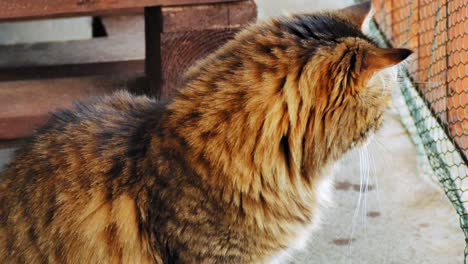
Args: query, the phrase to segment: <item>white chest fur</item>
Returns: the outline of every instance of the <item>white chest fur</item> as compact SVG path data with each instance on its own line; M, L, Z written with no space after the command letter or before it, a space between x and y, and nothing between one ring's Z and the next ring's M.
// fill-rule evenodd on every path
M308 243L308 241L311 237L314 230L317 229L320 224L320 210L314 213L313 221L309 225L303 226L298 226L296 233L297 233L297 237L292 242L289 249L280 251L267 262L269 264L278 264L285 263L293 257L295 251L299 251L305 249ZM331 199L332 193L333 179L331 169L327 176L323 177L320 183L317 187L317 200L321 208L322 207L326 207L332 203Z

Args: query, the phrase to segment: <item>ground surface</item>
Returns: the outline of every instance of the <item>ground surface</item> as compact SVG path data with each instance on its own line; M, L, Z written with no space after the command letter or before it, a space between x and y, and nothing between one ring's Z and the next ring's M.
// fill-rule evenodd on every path
M415 148L395 114L389 114L383 128L368 147L369 161L360 165L360 151L354 151L344 158L336 172L335 181L336 188L334 195L335 206L324 210L323 222L320 229L314 234L306 251L295 253L293 263L342 264L354 263L361 264L450 264L463 263L464 237L458 225L458 219L451 205L437 186L428 180L427 176L418 174ZM259 0L258 4L261 17L281 14L290 10L303 11L321 8L335 8L345 5L346 1L331 0L327 1L299 0ZM362 194L359 213L355 214L360 193L360 176L365 174L369 167L370 182L368 191ZM11 150L0 150L0 168L11 156ZM367 209L363 211L364 201L367 201ZM367 155L362 155L362 161L366 160Z
M394 115L387 115L387 120L382 129L375 137L372 143L368 146L369 162L363 164L364 171L361 171L359 150L351 152L341 163L335 174L335 207L326 208L322 226L314 235L307 250L297 254L294 263L317 263L394 264L448 264L463 263L464 237L458 225L457 215L443 193L426 176L418 174L415 148L402 126ZM355 215L360 193L360 176L370 167L370 178L368 191L361 195L360 211ZM367 201L367 208L365 211L363 201Z

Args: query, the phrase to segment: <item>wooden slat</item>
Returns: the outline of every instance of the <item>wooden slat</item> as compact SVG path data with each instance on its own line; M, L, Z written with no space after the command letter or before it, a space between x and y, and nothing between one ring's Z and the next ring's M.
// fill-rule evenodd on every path
M106 37L83 40L63 42L43 43L28 45L0 46L0 68L24 67L28 66L47 65L79 64L90 63L98 61L105 62L139 60L144 59L144 32L139 32L135 34L120 35L115 37Z
M154 6L175 6L213 3L232 2L237 0L121 0L117 1L113 0L13 0L0 0L0 20L7 20L30 19L50 17L80 16L85 15L96 15L109 12L130 9L140 8Z
M166 7L162 7L162 14L163 32L185 32L203 30L234 28L244 25L255 20L256 14L256 7L254 3L249 1L242 1L240 2L225 4L216 4L192 6Z
M0 150L2 150L4 151L9 149L9 151L13 152L15 148L17 148L27 142L27 138L21 138L17 139L13 139L5 140L0 139Z
M22 137L30 135L36 127L44 123L47 119L50 112L57 109L69 107L73 100L85 100L91 96L97 96L111 93L116 90L124 88L131 88L139 76L137 75L128 75L124 76L102 76L78 78L50 79L46 81L39 80L25 81L0 82L0 140L11 139Z
M115 61L108 62L102 61L97 61L88 63L76 64L43 65L41 66L23 66L15 68L6 68L0 69L0 81L26 80L54 78L72 77L102 75L106 75L110 76L131 73L144 73L145 62L142 58L141 60Z
M240 2L234 3L230 5L229 18L229 22L231 26L244 26L247 24L255 22L257 18L257 7L254 1L244 1Z
M110 75L135 72L142 73L144 69L145 50L144 23L143 15L135 15L137 16L111 17L102 18L109 36L87 40L47 43L7 46L0 46L0 81L26 79L69 77L89 75Z

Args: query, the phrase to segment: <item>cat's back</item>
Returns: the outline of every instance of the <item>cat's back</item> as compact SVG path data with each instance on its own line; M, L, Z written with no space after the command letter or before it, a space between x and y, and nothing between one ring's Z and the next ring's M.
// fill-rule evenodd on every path
M72 109L59 111L52 114L48 122L37 130L34 136L16 151L14 160L7 166L6 171L13 170L17 173L15 180L28 176L21 173L25 169L31 169L40 172L40 166L48 167L50 172L67 168L69 172L81 171L91 173L105 172L110 163L124 163L125 159L140 155L140 150L148 145L153 131L157 126L161 116L165 110L165 105L143 96L134 96L124 91L120 91L110 96L98 97L86 102L76 102ZM54 178L48 175L37 173L33 179ZM8 177L2 177L2 180L8 180Z
M71 263L75 262L88 263L94 259L106 259L110 262L121 261L128 263L146 263L151 259L145 238L139 236L138 227L141 219L138 196L141 188L145 183L139 167L145 157L145 152L150 144L150 136L164 111L164 105L142 96L137 97L124 92L119 92L111 96L103 97L86 104L78 103L73 109L55 113L44 127L40 128L34 137L26 144L18 150L14 159L0 174L0 259L8 259L13 263Z

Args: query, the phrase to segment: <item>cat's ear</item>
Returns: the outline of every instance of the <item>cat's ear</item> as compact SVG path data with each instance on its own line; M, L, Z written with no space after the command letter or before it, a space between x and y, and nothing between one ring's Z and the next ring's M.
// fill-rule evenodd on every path
M372 15L371 14L371 2L369 1L370 2L366 2L350 6L342 9L338 11L340 13L346 16L350 21L356 25L361 28L363 27L367 17Z
M362 61L361 70L372 73L394 65L398 64L403 61L410 56L414 52L408 49L396 48L389 48L387 49L375 47L368 50L364 53L364 57Z

